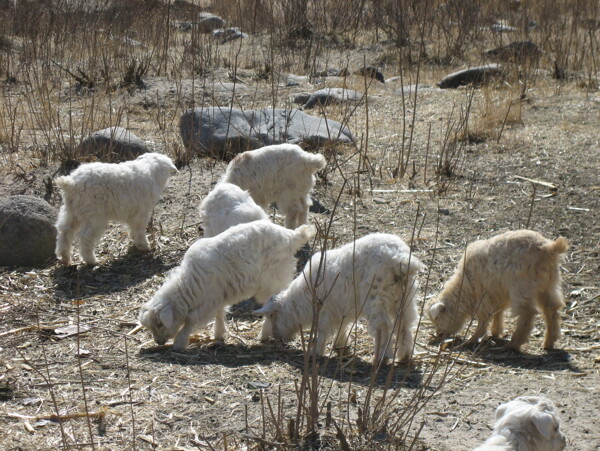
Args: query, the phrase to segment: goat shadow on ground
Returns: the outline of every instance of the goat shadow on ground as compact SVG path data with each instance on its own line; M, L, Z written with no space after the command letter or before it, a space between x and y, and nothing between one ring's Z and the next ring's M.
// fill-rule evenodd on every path
M166 272L178 264L177 262L166 262L161 256L151 253L142 253L135 251L130 251L118 257L94 267L85 265L57 266L52 275L55 288L55 298L60 299L70 299L115 293L121 292L146 280L157 274Z
M153 361L179 365L221 365L231 368L236 368L259 363L265 366L278 362L287 364L298 369L300 374L305 368L305 356L301 350L285 346L266 344L259 344L206 342L202 344L194 343L184 351L173 351L170 345L142 348L139 353L140 358ZM318 359L318 372L319 376L343 382L349 382L365 386L373 385L380 388L386 387L394 389L399 387L412 388L418 388L423 380L423 371L411 364L382 365L377 373L372 375L372 363L354 355L344 356L334 353L329 357L322 357Z
M534 345L530 344L525 348L524 352L518 352L502 348L510 341L499 338L492 338L490 337L471 349L474 358L478 358L486 362L495 364L500 366L534 370L551 371L568 371L581 374L582 370L576 366L573 356L569 352L558 349L549 351L540 350L540 354L529 353L533 351L538 351Z

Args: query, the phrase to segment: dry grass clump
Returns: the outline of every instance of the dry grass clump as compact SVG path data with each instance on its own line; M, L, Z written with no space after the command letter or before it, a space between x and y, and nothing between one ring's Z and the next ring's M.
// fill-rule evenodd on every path
M457 137L458 140L464 140L470 143L478 143L490 140L494 140L499 142L503 133L508 127L523 126L522 111L522 99L511 90L495 90L487 88L483 90L483 102L479 109L474 110L472 122Z

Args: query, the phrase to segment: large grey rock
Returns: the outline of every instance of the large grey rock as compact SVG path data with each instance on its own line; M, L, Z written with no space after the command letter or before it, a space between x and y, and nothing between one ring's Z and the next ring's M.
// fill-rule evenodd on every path
M225 20L218 16L210 14L212 13L201 12L198 16L198 32L203 33L210 33L217 29L223 28L225 25Z
M44 264L54 257L54 252L56 240L56 233L55 224L57 217L57 210L44 200L34 196L17 195L0 199L0 266L35 266Z
M121 127L111 127L95 132L83 140L77 148L77 152L83 155L94 155L101 161L111 162L114 161L123 161L133 159L142 154L148 152L148 149L142 140L131 132Z
M226 107L206 107L189 110L180 117L180 133L186 149L207 155L224 159L230 159L238 153L268 145L286 142L299 144L303 143L318 147L329 141L347 143L355 141L350 130L337 121L311 116L296 109L271 109L243 111Z
M351 102L360 102L363 98L363 94L357 91L343 88L326 88L310 93L302 93L295 96L294 101L296 103L303 104L303 109L309 109L319 105L324 106L330 104L335 104Z
M487 65L474 67L452 73L443 78L439 83L439 87L443 89L452 88L456 88L460 86L470 84L477 85L489 82L491 79L505 75L505 71L502 65L496 64L491 64Z

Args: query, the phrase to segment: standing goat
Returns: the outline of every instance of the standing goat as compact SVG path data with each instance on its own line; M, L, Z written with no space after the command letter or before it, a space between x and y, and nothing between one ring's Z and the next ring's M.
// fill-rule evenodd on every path
M219 182L201 203L199 209L200 216L203 221L204 237L213 237L235 225L269 218L264 210L256 204L248 192L233 184L229 183Z
M271 337L288 341L304 328L312 326L314 312L318 311L315 347L311 350L319 355L324 355L327 339L335 334L334 347L341 347L347 343L350 326L359 317L366 318L370 334L375 340L375 364L384 358L393 359L395 354L400 361L410 358L414 341L413 332L417 318L416 298L418 287L417 274L424 266L412 253L410 249L398 236L378 233L366 236L337 249L315 254L289 288L272 299L256 313L266 315L260 339L264 341Z
M165 282L150 301L143 306L139 318L140 322L151 331L156 342L161 345L174 336L173 349L182 350L188 345L189 336L194 330L215 318L215 340L223 340L225 332L225 311L226 307L253 296L261 306L269 297L287 287L293 277L296 263L294 255L315 233L315 227L306 224L293 231L264 220L233 226L215 237L198 239L186 252L180 266L172 271Z
M492 436L482 445L478 447L473 451L563 451L566 446L566 439L560 430L560 422L558 411L550 399L540 396L523 396L503 404L498 407L495 415L496 419Z
M94 248L111 220L125 223L129 227L130 235L136 248L146 251L151 249L145 233L152 211L159 199L169 177L178 172L170 158L159 153L146 153L134 160L116 164L106 163L91 163L81 165L69 175L56 179L56 183L62 192L63 204L59 211L56 227L58 231L56 250L57 257L64 264L71 264L72 247L75 236L79 234L80 254L86 264L93 265L97 263Z
M309 195L315 184L314 174L326 165L325 159L322 155L305 152L298 145L290 144L279 144L264 147L239 154L230 162L221 181L235 184L248 191L257 204L266 209L273 201L285 215L286 219L285 223L287 228L295 228L302 224L307 223L309 207L312 203Z
M468 246L452 277L445 285L437 300L428 304L429 314L439 337L452 336L461 331L467 322L476 317L479 325L468 343L475 343L486 335L491 320L491 335L499 337L504 331L504 312L509 306L517 320L517 326L507 347L518 351L527 342L533 326L538 306L542 309L547 328L544 344L544 349L553 349L556 341L560 336L560 311L564 306L560 285L561 279L559 269L560 256L568 249L567 239L560 237L554 241L546 239L539 233L527 230L521 230L504 233L487 240L476 241Z

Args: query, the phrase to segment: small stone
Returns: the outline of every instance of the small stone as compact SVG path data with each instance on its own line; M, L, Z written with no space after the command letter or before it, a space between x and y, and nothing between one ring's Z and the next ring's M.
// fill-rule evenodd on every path
M390 201L386 199L378 197L374 197L373 200L374 203L379 204L388 204Z
M331 104L337 104L355 102L360 102L364 97L362 93L354 90L341 88L326 88L317 91L311 94L303 105L303 109L309 109L319 105L323 106ZM304 99L306 93L302 93L293 100L298 104L297 100Z
M240 31L240 29L236 27L221 29L216 29L212 32L214 38L219 40L220 44L224 44L233 40L239 39L243 39L248 38L247 34Z
M383 74L380 70L375 67L371 66L367 66L359 69L357 72L360 75L365 76L376 79L378 81L385 84L385 80Z
M311 196L311 199L312 203L309 208L309 211L313 213L324 214L330 214L330 209L321 204L319 200L316 198Z
M248 388L252 390L256 390L265 389L269 388L272 384L268 382L254 381L250 381L252 382L248 382Z

